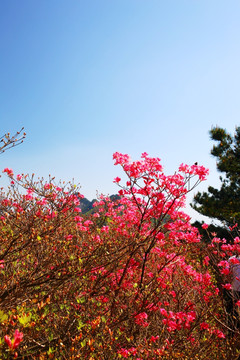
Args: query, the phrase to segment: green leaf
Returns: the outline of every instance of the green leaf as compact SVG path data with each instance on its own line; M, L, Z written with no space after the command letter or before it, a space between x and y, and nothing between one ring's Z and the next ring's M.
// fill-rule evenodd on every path
M77 302L82 304L86 302L86 301L85 297L80 297L82 298L78 298L77 301Z
M54 351L50 346L47 352L48 355L52 354Z
M8 315L6 314L1 310L0 311L0 323L2 323L8 319Z
M49 334L48 338L50 342L54 339L54 336L51 332L51 334Z
M78 322L78 330L81 330L85 325L85 323L84 325L80 319Z
M21 325L25 326L30 322L31 318L31 313L30 315L26 315L27 314L23 315L24 316L18 318L19 321Z
M81 342L81 346L83 347L87 346L86 345L87 340L85 339Z
M106 323L107 320L106 319L103 315L101 318L102 322Z

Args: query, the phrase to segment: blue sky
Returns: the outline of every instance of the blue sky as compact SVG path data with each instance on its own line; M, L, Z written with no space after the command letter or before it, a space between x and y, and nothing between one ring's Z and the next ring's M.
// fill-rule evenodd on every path
M136 160L144 150L150 155L160 157L167 173L173 173L181 162L192 164L196 161L210 168L210 175L207 181L198 188L202 191L209 185L218 186L218 175L215 169L215 159L210 156L212 144L208 132L212 126L218 125L232 132L239 125L240 113L240 45L240 1L179 0L159 1L149 0L103 0L99 1L63 0L3 0L0 4L0 85L0 115L1 133L14 132L24 126L27 136L24 144L1 155L1 167L11 167L17 173L32 173L47 178L49 173L65 181L73 179L82 185L82 193L90 199L96 196L96 191L108 194L116 193L117 188L112 182L113 178L122 175L121 169L113 166L112 154L116 151L130 154ZM5 187L6 181L2 176L0 183ZM196 216L188 207L189 214Z

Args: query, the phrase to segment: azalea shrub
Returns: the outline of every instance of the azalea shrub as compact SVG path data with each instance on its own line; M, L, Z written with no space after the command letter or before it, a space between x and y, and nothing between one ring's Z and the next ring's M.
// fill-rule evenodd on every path
M83 197L78 186L73 184L57 183L51 177L46 181L23 175L15 175L11 169L4 169L10 180L9 190L0 194L0 206L0 351L2 359L100 359L104 360L125 359L207 359L229 359L237 354L235 335L239 330L230 326L227 312L224 306L222 289L229 287L227 278L222 277L219 281L217 268L222 275L223 263L230 254L227 248L221 248L224 244L214 238L210 244L203 244L197 229L191 226L190 217L183 212L187 193L204 180L208 172L204 167L195 165L189 166L182 164L174 175L165 175L159 158L151 158L145 152L139 161L131 161L128 155L116 153L112 156L116 164L121 166L127 179L124 184L119 176L113 180L119 187L120 199L113 201L102 195L94 205L94 210L85 215L81 214L80 204ZM237 239L234 244L239 247Z

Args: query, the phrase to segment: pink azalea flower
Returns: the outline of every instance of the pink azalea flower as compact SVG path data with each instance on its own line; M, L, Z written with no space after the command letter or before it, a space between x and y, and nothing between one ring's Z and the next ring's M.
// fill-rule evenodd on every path
M8 168L6 168L2 171L8 174L8 176L12 177L13 175L13 170Z
M118 183L122 180L120 179L122 178L116 177L113 182Z
M229 230L231 231L238 226L238 223L237 223L231 227L229 225Z
M202 330L205 329L203 330L209 329L209 324L205 323L207 322L202 322L200 325L201 330Z
M155 343L159 338L158 334L157 336L152 336L150 337L150 341Z
M23 338L23 333L21 333L17 330L15 330L14 337L13 345L13 349L17 348L22 340Z
M121 357L128 358L129 354L129 351L126 349L122 348L117 352L121 355L123 356Z
M231 290L232 289L232 285L229 283L222 285L222 287L228 290Z
M203 263L204 261L204 264L208 266L209 264L210 258L207 256L205 257Z
M219 338L225 338L225 337L224 333L217 329L215 332Z
M167 317L168 315L167 311L163 308L160 308L160 312L163 316Z
M102 226L101 231L101 232L105 232L108 233L109 231L109 227L107 226Z
M19 345L23 338L23 333L22 333L17 330L15 330L14 335L14 339L11 341L10 337L7 335L4 336L4 339L6 343L10 349L16 349Z

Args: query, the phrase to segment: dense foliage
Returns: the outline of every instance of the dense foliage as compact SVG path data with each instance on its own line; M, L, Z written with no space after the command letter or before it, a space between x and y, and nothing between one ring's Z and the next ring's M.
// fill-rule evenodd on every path
M54 179L34 181L32 177L21 175L14 176L12 169L5 169L11 183L8 193L2 193L0 203L0 349L1 359L100 359L104 360L125 359L233 359L237 357L238 346L236 340L239 333L235 323L229 321L223 301L222 289L229 289L229 266L226 260L233 252L240 252L239 239L234 239L234 245L226 246L225 241L214 237L209 245L202 244L197 229L191 226L189 217L181 211L187 192L205 178L207 171L204 167L195 165L180 165L178 173L166 177L159 158L150 158L145 152L139 161L131 162L128 155L114 153L115 165L120 164L128 178L124 186L118 177L114 180L120 187L118 201L102 196L95 203L95 211L83 216L80 210L81 195L77 186L70 184L55 184ZM222 284L219 289L216 278L217 270L209 267L209 258L219 271Z
M233 226L236 222L240 224L240 212L239 208L240 190L240 127L237 127L234 136L232 136L225 130L216 126L210 132L211 139L218 143L212 147L211 154L217 159L217 170L223 174L220 178L222 184L219 190L211 186L208 188L208 192L201 193L199 191L194 198L193 208L198 211L198 212L211 218L214 218L219 220L228 226Z

